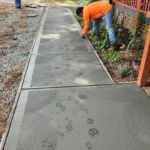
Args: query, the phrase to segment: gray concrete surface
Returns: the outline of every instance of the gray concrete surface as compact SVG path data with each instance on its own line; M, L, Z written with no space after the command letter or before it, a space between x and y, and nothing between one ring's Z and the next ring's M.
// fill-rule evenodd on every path
M150 113L149 109L142 100L142 97L138 93L136 89L139 88L136 84L128 85L108 85L96 87L91 87L63 88L29 91L28 90L22 91L21 100L17 106L21 106L21 102L25 105L25 109L23 117L13 122L11 131L6 146L6 150L10 150L10 148L14 150L71 150L84 150L91 149L95 150L99 149L108 150L112 149L119 150L125 150L130 149L142 150L140 149L149 150L150 148L150 141L149 143L150 135ZM17 107L16 116L23 116L20 112L21 108ZM21 123L21 130L16 132L16 127L20 127Z
M101 65L89 46L84 39L78 40L81 31L77 24L68 10L63 8L51 8L46 11L33 52L28 69L20 97L5 146L4 150L90 150L150 150L150 100L141 88L136 84L124 84L120 85L111 83L107 75L103 70ZM57 27L59 18L60 18L64 26ZM68 31L72 34L67 33L67 23L72 25L73 28L68 28ZM49 18L55 27L51 30L51 25L48 29L50 23ZM58 20L53 23L52 17ZM75 23L69 22L69 17ZM67 18L67 21L63 21Z
M23 88L40 87L38 88L49 86L47 87L62 86L88 85L103 84L111 84L111 82L107 76L101 65L93 52L92 48L91 48L86 39L82 39L81 36L82 31L78 24L75 20L72 14L68 9L64 9L60 8L60 9L53 8L47 10L42 23L42 27L40 29L39 33L33 54L30 63L31 61L24 83Z
M62 85L65 86L86 85L108 84L110 84L111 83L105 72L101 66L95 55L96 54L54 54L52 55L46 55L48 56L43 55L39 55L37 56L34 70L32 78L31 87L46 86L58 86Z

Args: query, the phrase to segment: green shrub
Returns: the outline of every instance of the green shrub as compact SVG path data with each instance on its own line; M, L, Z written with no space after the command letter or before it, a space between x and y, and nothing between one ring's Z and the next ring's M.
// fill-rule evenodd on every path
M94 30L92 29L87 33L89 34L93 36L94 36Z
M132 73L132 69L131 71L130 68L124 64L125 65L119 65L118 67L118 71L122 76L126 76L131 74Z
M113 62L120 62L122 58L120 54L116 54L118 53L115 51L110 51L109 53L109 57L112 63Z

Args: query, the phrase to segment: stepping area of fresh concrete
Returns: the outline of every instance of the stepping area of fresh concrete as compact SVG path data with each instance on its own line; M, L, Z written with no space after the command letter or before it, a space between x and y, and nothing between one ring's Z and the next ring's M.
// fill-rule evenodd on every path
M149 150L150 148L150 141L149 143L150 135L150 113L149 109L142 100L142 97L136 92L137 85L108 85L96 87L82 87L49 89L32 91L24 90L21 95L19 103L16 112L14 120L12 124L10 134L7 141L5 150L33 150L31 149L40 150L86 150L91 149L96 150L100 149L105 150L125 150L129 149L142 150L140 149ZM21 108L23 104L25 106L25 110ZM16 126L18 129L16 132Z
M23 87L24 89L33 87L40 88L44 86L50 87L69 86L95 85L100 84L112 84L106 73L94 53L87 40L80 37L82 32L79 26L71 12L67 9L58 9L54 8L47 11L47 15L45 18L45 23L43 23L43 28L40 35L38 36L39 44L36 49L33 53L31 60L35 66L28 70Z
M86 40L80 38L81 31L77 23L74 19L69 9L63 8L48 8L45 13L33 52L28 69L20 97L4 149L5 150L150 150L150 100L141 88L136 84L125 84L121 85L117 84L112 84L91 48Z

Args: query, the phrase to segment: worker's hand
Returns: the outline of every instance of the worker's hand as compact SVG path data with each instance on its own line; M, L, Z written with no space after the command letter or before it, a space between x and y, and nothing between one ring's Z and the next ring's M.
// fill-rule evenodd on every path
M84 39L85 37L85 35L83 35L80 37Z

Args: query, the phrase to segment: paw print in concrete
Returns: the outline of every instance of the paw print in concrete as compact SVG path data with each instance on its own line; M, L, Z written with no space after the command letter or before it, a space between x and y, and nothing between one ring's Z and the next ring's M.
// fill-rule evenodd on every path
M64 106L60 107L61 112L62 111L65 111L66 107L65 109L65 106Z
M57 145L55 142L55 144L51 142L50 143L46 137L42 142L42 149L52 150L56 150L55 149Z
M79 77L83 75L85 73L79 72L78 75Z
M65 105L64 107L61 103L56 103L56 106L59 107L61 111L65 111L66 107L65 109Z
M62 104L60 103L56 103L57 108L58 107L62 107Z
M68 97L68 100L71 101L73 100L73 97Z
M89 124L93 124L93 119L87 119L87 121Z
M89 110L88 109L83 107L84 106L79 106L79 109L87 114L89 113Z
M75 89L71 89L71 91L75 92L77 90Z
M89 129L88 134L92 137L99 135L99 133L98 129L94 128L90 128L92 129Z
M75 100L74 101L75 104L79 104L79 101Z
M60 69L62 67L55 67L55 69Z
M89 111L90 110L86 109L84 110L87 115L89 112Z
M80 94L77 96L82 99L87 99L88 97L86 95Z
M75 77L80 77L85 73L79 72L78 74L74 74Z
M66 125L67 130L68 131L66 132L71 131L74 129L71 123L69 123Z
M69 67L70 65L71 64L66 64L63 66Z
M57 132L60 136L64 136L65 135L61 132L57 131Z
M92 145L91 142L87 141L86 144L87 149L92 149Z
M85 108L83 106L79 106L79 109L82 110Z

